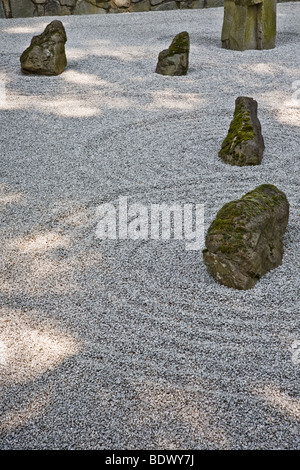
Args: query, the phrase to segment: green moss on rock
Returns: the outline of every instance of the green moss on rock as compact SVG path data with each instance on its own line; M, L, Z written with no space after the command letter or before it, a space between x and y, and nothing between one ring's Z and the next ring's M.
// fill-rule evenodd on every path
M176 35L173 40L169 48L164 50L159 53L158 60L155 72L162 75L176 76L185 75L187 74L189 63L189 34L185 31Z
M232 287L245 289L253 287L257 281L264 273L280 264L283 252L282 237L287 226L289 211L289 205L285 194L278 190L276 186L268 184L262 184L239 199L225 204L219 211L208 229L205 241L207 247L203 251L204 260L211 274L222 284Z
M188 32L184 31L175 36L168 50L169 55L181 54L185 53L189 53L190 43L189 36Z
M220 156L227 154L235 155L234 148L235 146L240 145L243 141L252 140L255 136L253 126L251 123L250 114L249 112L245 112L242 105L238 105L235 111L233 120L231 121L228 133L222 144L221 149L219 153Z
M43 33L32 38L30 46L23 52L20 58L22 72L26 74L57 75L63 72L67 64L67 61L65 51L65 43L67 40L65 29L61 21L55 20L48 24Z
M257 103L253 98L247 97L237 97L235 104L235 108L234 115L232 120L226 137L223 142L220 150L218 154L221 159L226 163L233 165L244 166L256 165L261 163L264 149L264 142L261 133L261 126L257 116Z

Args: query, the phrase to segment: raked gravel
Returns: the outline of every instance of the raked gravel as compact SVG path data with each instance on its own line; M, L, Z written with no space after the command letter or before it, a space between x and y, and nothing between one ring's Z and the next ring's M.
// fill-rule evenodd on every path
M0 416L0 449L300 449L300 432L299 226L300 70L300 3L279 4L277 44L274 50L236 52L221 49L220 38L224 8L111 15L60 17L66 27L68 65L64 73L54 78L22 75L19 58L34 34L40 34L53 17L0 20L1 193L0 370L1 379ZM222 205L263 183L272 183L285 192L290 203L290 219L284 242L283 264L263 277L251 291L237 291L220 285L207 273L200 250L187 251L184 240L101 240L96 237L97 208L103 201L117 205L120 196L128 196L128 204L141 203L148 207L153 203L204 204L206 229ZM223 164L217 155L233 115L235 98L241 94L256 99L266 147L261 166L240 168ZM183 77L166 77L154 73L159 51L169 46L176 33L188 30L191 44L189 73Z

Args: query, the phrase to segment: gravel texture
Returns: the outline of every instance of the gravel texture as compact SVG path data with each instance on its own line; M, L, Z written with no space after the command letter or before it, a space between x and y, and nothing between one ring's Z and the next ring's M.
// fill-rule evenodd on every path
M19 58L34 34L39 34L53 18L0 20L1 56L0 81L1 158L0 359L0 449L300 449L299 225L300 67L299 41L300 3L279 4L277 46L274 50L237 52L222 50L220 39L224 8L127 14L60 17L66 29L68 65L64 73L56 77L22 76ZM200 250L186 251L185 240L101 240L96 237L97 207L104 202L117 204L120 196L127 196L129 204L140 203L148 206L153 203L204 204L206 229L224 203L239 197L263 183L272 183L285 192L290 203L290 220L284 240L285 251L282 265L263 277L251 291L237 291L217 284L206 270ZM234 167L224 164L217 155L232 118L237 95L256 98L266 147L262 164L256 167ZM159 52L169 46L176 33L188 30L191 44L189 73L183 77L166 77L154 73Z

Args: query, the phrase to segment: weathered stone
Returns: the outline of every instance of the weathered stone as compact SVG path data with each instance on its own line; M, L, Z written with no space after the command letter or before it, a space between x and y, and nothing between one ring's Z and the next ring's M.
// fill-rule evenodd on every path
M257 165L261 163L265 146L264 145L264 140L261 131L261 125L257 115L257 103L253 98L247 97L238 97L235 102L235 108L233 120L231 122L227 136L223 141L219 156L224 162L233 165L242 166Z
M59 0L48 0L48 1L45 5L45 16L53 16L60 15L61 11L61 6Z
M214 7L223 5L223 0L151 0L130 0L129 6L125 6L117 7L113 0L20 0L0 0L0 18L4 18L9 17L18 18L38 16L53 16L74 15L97 14L131 12L139 12L152 10L157 11L180 9L197 9L209 7ZM126 2L129 0L119 0ZM281 0L285 2L290 0Z
M205 4L204 8L210 8L223 7L224 5L224 0L204 0Z
M192 3L192 4L191 8L194 9L199 9L206 8L206 0L193 0Z
M191 9L192 7L192 0L181 0L179 3L179 8L182 9Z
M190 45L189 36L188 32L184 31L176 35L168 49L164 50L159 53L157 66L155 72L159 74L173 76L186 75L188 70L189 62L189 51Z
M131 2L130 0L111 0L111 1L116 7L121 8L128 8L130 6Z
M174 10L179 8L176 1L171 1L169 2L165 2L158 5L152 7L151 10L160 11Z
M74 10L74 15L98 14L103 14L107 13L107 9L109 8L109 2L104 1L96 5L89 3L85 1L78 1Z
M77 0L60 0L61 7L62 6L74 7L76 6Z
M277 0L224 0L224 16L221 40L223 48L243 51L247 49L270 49L275 47L276 33L276 12Z
M137 2L136 2L133 0L131 0L132 2L130 9L131 12L138 12L149 11L150 9L149 1L147 0L141 0Z
M32 38L30 46L24 51L20 58L22 71L27 74L27 73L46 75L57 75L63 72L67 64L67 61L65 51L65 43L67 40L65 29L61 21L55 20L48 24L43 33Z
M45 16L45 8L43 4L37 4L35 8L34 15L32 16Z
M73 11L73 7L67 6L61 6L60 12L59 14L60 16L64 16L71 15Z
M269 184L265 184L244 195L241 199L227 203L219 211L215 219L209 227L205 240L206 248L203 252L204 261L210 273L220 284L237 289L248 289L253 288L262 275L282 264L283 248L283 237L288 223L289 211L289 204L285 194L274 186Z
M10 0L2 0L2 3L4 10L6 18L11 18L13 17L12 12L11 4Z
M109 7L109 0L87 0L84 2L81 3L85 3L96 6L98 8L104 8Z

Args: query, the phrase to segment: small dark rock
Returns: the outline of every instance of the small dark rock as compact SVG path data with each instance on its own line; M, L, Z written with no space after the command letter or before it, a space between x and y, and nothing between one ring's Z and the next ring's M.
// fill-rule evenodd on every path
M61 21L55 20L49 23L42 34L33 37L30 45L23 53L20 58L22 71L27 74L54 75L57 75L63 72L67 64L67 61L65 51L65 44L67 40L65 29Z
M169 48L160 52L158 57L158 61L155 72L159 74L165 75L174 76L186 75L188 70L189 62L189 52L190 46L189 35L186 31L180 33L176 35L171 44Z

